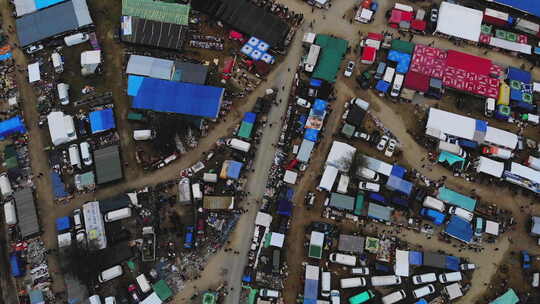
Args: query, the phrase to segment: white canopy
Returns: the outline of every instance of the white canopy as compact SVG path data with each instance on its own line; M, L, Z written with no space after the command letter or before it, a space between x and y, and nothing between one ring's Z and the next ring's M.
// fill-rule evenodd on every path
M81 66L99 64L101 61L101 51L99 50L94 50L90 51L86 51L81 53Z
M162 304L163 302L159 297L156 292L154 292L151 294L142 301L141 304Z
M519 42L508 41L508 40L495 37L491 37L490 42L489 44L492 46L501 48L512 51L518 52L529 55L532 54L532 46L528 44L518 43Z
M451 284L444 287L449 298L451 300L461 297L463 295L460 284L456 282L456 283Z
M492 127L488 126L486 132L484 139L484 142L498 146L508 148L512 150L516 148L518 141L518 137L516 134L499 129Z
M284 243L285 235L280 233L272 232L271 234L270 245L273 246L277 247L282 248Z
M58 243L58 247L63 248L61 247L66 247L71 245L72 237L70 232L66 232L68 233L59 234L57 237Z
M499 236L499 223L493 221L487 220L486 221L486 228L485 232L489 234L497 236L498 234Z
M318 188L322 190L329 191L331 191L335 182L338 173L338 169L334 167L330 166L326 166L325 170L322 177Z
M269 227L272 221L272 216L266 213L260 212L258 212L256 217L255 224L258 225L265 227Z
M39 63L37 62L28 65L28 71L29 83L32 83L41 80L40 74L40 70Z
M395 258L396 258L395 263L395 274L399 276L404 276L408 277L409 275L409 251L405 251L396 249L396 253Z
M540 83L536 82L533 82L533 91L538 92L540 92Z
M147 56L135 55L131 55L128 62L126 70L126 74L132 74L146 76L161 79L170 80L173 69L174 63L172 60L168 60L164 59Z
M310 245L314 245L322 247L324 243L324 239L325 237L324 233L323 233L316 231L312 231L311 234L310 241Z
M284 180L287 183L291 184L295 184L298 176L298 173L295 172L290 170L286 170L283 181Z
M331 148L326 161L326 166L332 166L338 169L343 172L347 172L349 169L353 159L354 155L356 152L356 148L348 144L338 141L334 141Z
M473 9L443 1L440 6L438 19L437 22L436 32L442 33L447 35L472 41L477 42L479 41L483 16L483 12L479 10Z
M434 108L430 108L429 115L426 127L427 129L431 129L438 130L442 133L470 140L473 140L474 138L476 123L475 119Z
M511 162L511 173L526 179L535 183L540 183L540 171L535 170L531 168L527 167L515 162Z
M476 169L477 172L481 172L487 174L500 178L502 175L504 171L504 164L503 162L499 162L486 157L481 156L479 159L477 168Z

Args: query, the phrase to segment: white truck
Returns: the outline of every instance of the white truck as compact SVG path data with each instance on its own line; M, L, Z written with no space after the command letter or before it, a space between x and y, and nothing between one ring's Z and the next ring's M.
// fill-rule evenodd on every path
M190 182L189 178L183 178L179 181L178 186L178 202L182 204L190 204L191 202L191 191Z
M310 48L309 52L304 62L304 70L307 72L313 72L314 69L317 63L317 62L320 52L321 47L319 45L313 44L310 47Z
M390 95L393 97L398 97L401 90L404 79L404 74L396 73Z
M385 73L383 77L383 81L387 82L388 83L392 83L394 76L395 72L395 68L391 67L387 67L385 71Z
M228 146L234 149L244 152L249 152L251 145L250 143L234 138L229 138L231 139L227 139L226 142L227 146Z
M489 147L484 147L482 150L483 154L487 155L491 155L491 156L506 160L512 158L514 155L512 151L505 149L504 149L497 147L491 146L487 146Z
M329 258L332 263L335 263L348 266L352 266L352 267L356 266L356 257L352 255L348 255L339 253L332 253Z
M446 151L452 153L461 157L466 158L467 156L467 154L459 145L451 143L444 141L440 141L438 147L439 151Z
M371 280L372 286L384 286L397 285L401 284L401 279L399 276L393 275L387 275L385 276L375 276L371 277Z
M423 202L423 205L424 207L433 209L443 213L445 212L445 205L442 201L437 199L430 196L426 196Z

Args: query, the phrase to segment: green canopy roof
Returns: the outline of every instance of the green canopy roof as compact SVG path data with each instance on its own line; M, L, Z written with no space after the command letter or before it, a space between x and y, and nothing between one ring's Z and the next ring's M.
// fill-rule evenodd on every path
M174 3L170 3L152 0L122 0L122 15L137 17L144 19L156 21L181 25L188 25L190 6Z
M152 285L152 287L154 291L162 301L166 301L168 299L172 297L173 293L171 289L164 280L159 280L159 281Z
M342 134L343 134L349 138L351 138L353 135L356 128L352 125L346 123L345 125L344 123L342 130L341 129Z
M356 197L355 206L353 213L358 216L362 215L362 211L364 206L364 197L362 194L358 194Z
M18 166L18 162L16 157L14 156L13 156L4 160L4 167L7 169L17 168Z
M515 304L519 302L519 298L518 297L513 289L509 289L509 290L499 297L490 303L491 304Z
M203 296L202 304L213 304L217 303L217 298L215 294L211 292L206 292Z
M253 125L254 124L243 121L238 132L238 136L244 138L248 139L251 138L251 134L253 127Z
M437 196L437 198L449 204L454 205L467 210L471 211L471 212L475 210L476 200L464 195L449 189L445 187L441 187Z
M416 44L402 40L396 39L391 41L391 49L405 53L412 54L414 50Z
M463 169L464 165L465 159L453 154L446 151L444 151L440 153L438 160L438 162L442 163L447 162L450 166L454 166L454 164L461 162L461 169Z
M336 81L336 76L339 70L341 61L344 57L349 43L345 40L325 35L318 34L316 38L315 44L321 46L321 52L317 64L313 73L312 78L321 79L332 83Z

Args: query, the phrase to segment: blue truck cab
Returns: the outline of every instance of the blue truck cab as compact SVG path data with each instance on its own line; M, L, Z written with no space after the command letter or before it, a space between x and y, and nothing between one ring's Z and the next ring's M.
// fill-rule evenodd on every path
M194 226L190 225L191 226L187 226L185 230L184 243L184 248L185 248L189 249L193 247L194 230Z
M438 211L432 209L426 208L422 208L420 212L420 215L428 219L434 223L436 225L441 225L443 224L445 219L445 215L442 213Z

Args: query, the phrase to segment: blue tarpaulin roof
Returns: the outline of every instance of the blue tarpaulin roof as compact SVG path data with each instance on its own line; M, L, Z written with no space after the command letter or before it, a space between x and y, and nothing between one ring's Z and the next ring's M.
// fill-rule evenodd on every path
M398 165L394 165L392 168L391 173L391 175L393 175L400 178L403 178L407 170L405 168Z
M376 90L386 93L388 90L390 86L390 84L389 83L382 80L379 80L376 85Z
M394 50L390 50L389 54L387 58L389 60L397 62L396 71L398 73L404 74L408 71L411 59L411 54L409 54L401 52Z
M292 214L292 204L290 201L286 200L280 200L279 203L278 210L278 214L280 215L291 216Z
M15 133L26 133L27 131L22 121L20 116L16 116L12 118L1 122L0 123L0 139L5 139L6 137L11 135Z
M481 132L486 132L487 130L487 122L482 120L476 120L476 123L475 130Z
M15 253L12 253L10 257L10 259L11 273L13 277L19 277L23 275L24 275L24 269L21 268L20 261L18 257Z
M423 254L422 252L414 251L409 251L409 263L412 265L423 265Z
M43 304L45 303L44 299L43 292L42 290L34 289L35 290L30 290L29 295L31 304Z
M315 87L320 87L322 85L323 81L319 79L315 79L313 78L311 79L310 80L310 86Z
M535 17L540 17L540 1L536 0L493 0L493 2L494 2L512 7L518 10L520 10L531 14L537 16Z
M522 101L523 97L523 94L521 90L511 89L510 90L510 99L514 101Z
M132 106L134 108L151 110L161 112L166 112L213 118L218 117L220 107L224 91L224 88L157 79L133 75L128 75L128 95L133 97Z
M473 232L471 224L458 216L452 216L446 226L445 232L449 235L462 241L468 243L472 240Z
M107 109L90 112L89 116L92 134L93 134L116 128L114 116L113 109L109 108Z
M309 279L305 281L304 294L304 304L316 304L318 295L318 280L315 280Z
M294 195L294 189L293 189L289 187L287 187L285 195L288 200L292 200L292 199Z
M238 179L240 175L241 170L243 166L243 163L235 161L230 160L228 161L227 174L228 178Z
M68 194L65 189L65 186L61 179L60 175L56 172L52 171L50 174L52 182L53 190L54 193L56 198L62 198L68 196Z
M448 255L445 259L445 267L448 269L456 271L459 271L460 259L457 257Z
M304 135L304 139L306 139L313 142L316 142L318 138L318 135L319 131L315 129L307 128Z
M323 115L326 109L328 104L326 101L319 99L315 99L314 103L312 108L314 112L314 114L321 116Z
M463 139L459 139L458 142L459 146L467 148L472 148L474 149L478 147L478 143L477 143L473 141Z
M437 198L449 204L454 205L472 212L475 210L476 200L472 198L459 193L445 187L441 187L437 196Z
M413 188L413 184L410 182L393 175L390 175L387 181L386 187L391 190L400 192L408 196L409 195L411 194Z
M246 112L244 115L243 121L249 123L254 123L256 119L256 114L252 112Z
M464 165L465 159L456 155L446 151L442 151L439 156L438 158L438 162L442 163L447 162L450 166L454 166L456 164L460 164L460 168L463 169Z
M36 0L34 1L35 3L36 9L42 9L53 5L62 2L66 0Z
M71 225L70 224L70 218L67 216L66 216L56 219L56 228L58 232L63 231L69 229Z
M386 203L386 198L380 194L376 193L371 193L368 195L368 199L378 201L376 202Z
M535 105L526 102L520 101L515 103L514 102L513 106L526 110L530 112L534 111Z
M4 61L12 57L12 53L10 52L8 52L8 53L0 55L0 61Z
M532 81L532 77L530 72L520 69L513 67L509 67L507 71L507 79L512 80L516 80L525 83L531 83Z

